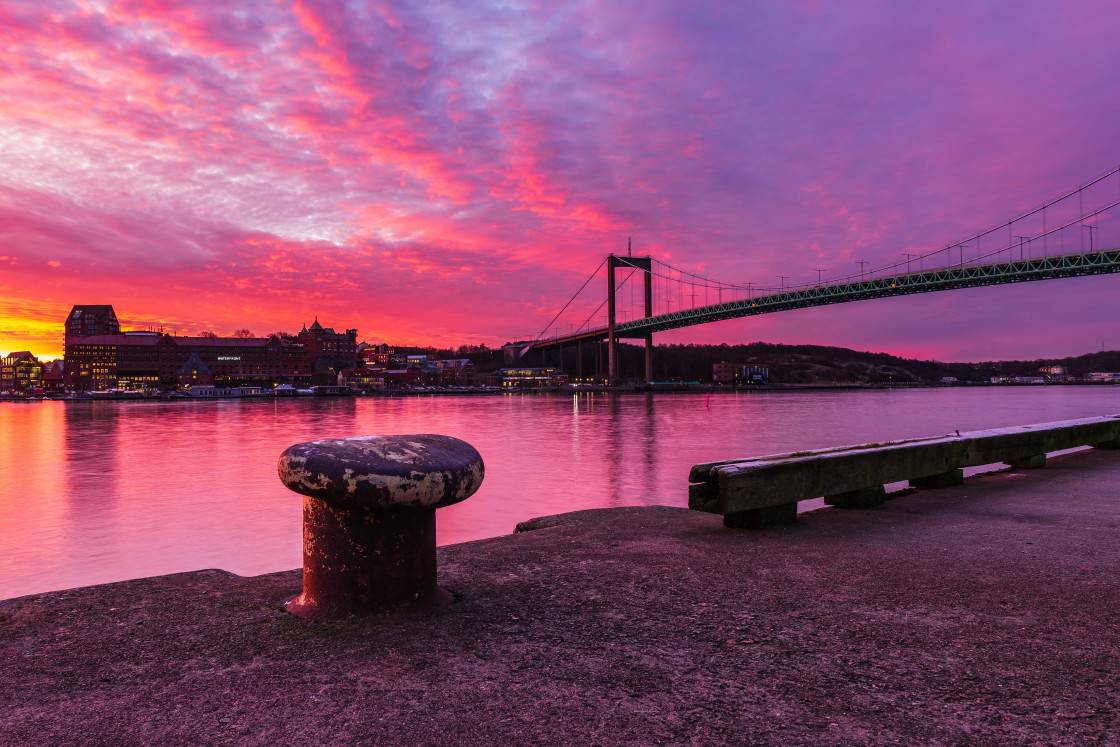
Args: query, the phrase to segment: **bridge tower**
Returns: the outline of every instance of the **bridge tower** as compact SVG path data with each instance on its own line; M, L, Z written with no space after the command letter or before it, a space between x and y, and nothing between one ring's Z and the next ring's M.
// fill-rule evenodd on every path
M616 384L619 374L618 335L616 329L616 268L630 268L642 271L644 275L644 319L653 316L652 281L652 260L650 256L643 257L621 256L610 254L607 263L608 301L608 375L610 384ZM652 332L640 335L645 341L645 378L647 383L651 381L653 376L652 357Z

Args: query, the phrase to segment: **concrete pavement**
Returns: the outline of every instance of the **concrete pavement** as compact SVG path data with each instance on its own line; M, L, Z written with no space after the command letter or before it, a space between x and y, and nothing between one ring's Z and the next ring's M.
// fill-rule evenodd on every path
M0 744L605 744L1087 744L1120 742L1120 451L1090 451L1051 459L1043 469L982 475L947 490L917 491L869 511L826 509L801 515L797 524L754 532L723 528L719 516L669 507L605 509L534 520L532 531L438 549L440 584L456 596L452 605L426 616L321 623L294 617L280 607L302 588L298 570L245 579L213 569L0 601Z

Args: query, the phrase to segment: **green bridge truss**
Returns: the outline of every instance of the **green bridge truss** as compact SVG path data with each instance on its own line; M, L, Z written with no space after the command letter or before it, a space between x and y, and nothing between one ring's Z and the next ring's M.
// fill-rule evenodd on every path
M896 296L1004 284L1115 273L1120 272L1120 249L1107 250L985 264L955 266L837 284L794 289L746 299L682 310L616 324L615 331L617 337L643 337L651 333L724 320L818 306ZM594 337L603 337L608 330L600 329L537 343L537 347Z

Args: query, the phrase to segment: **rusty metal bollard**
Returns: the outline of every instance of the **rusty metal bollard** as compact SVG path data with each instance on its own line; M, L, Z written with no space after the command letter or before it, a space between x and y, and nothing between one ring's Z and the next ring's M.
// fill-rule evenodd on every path
M481 456L469 443L446 435L369 436L295 444L284 451L278 462L279 478L288 488L304 496L304 533L303 594L287 603L287 609L298 616L319 619L340 619L353 615L430 610L451 602L451 595L436 585L435 509L462 501L475 493L483 481L484 467Z

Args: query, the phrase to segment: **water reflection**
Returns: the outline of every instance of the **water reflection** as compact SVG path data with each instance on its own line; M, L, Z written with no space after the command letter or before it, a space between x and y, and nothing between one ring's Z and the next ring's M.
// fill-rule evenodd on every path
M536 516L595 507L661 504L687 506L687 474L691 464L714 460L1120 412L1120 386L831 392L775 392L719 395L577 394L451 398L248 400L172 403L0 403L0 527L0 597L211 566L247 575L297 567L301 561L301 499L276 479L276 459L287 446L302 441L373 434L440 433L465 439L477 448L487 464L484 485L473 498L438 512L440 545L509 533L517 522Z
M0 598L4 597L5 585L19 584L18 588L29 589L42 588L68 572L69 563L66 555L54 540L59 530L67 525L66 479L61 445L65 428L65 407L56 403L0 403L0 528Z
M66 475L61 493L67 503L67 524L79 527L91 517L99 521L111 520L119 492L119 479L122 475L121 458L126 456L119 439L120 410L111 402L92 402L86 407L67 407L53 402L50 406L62 410L64 414L62 474Z

